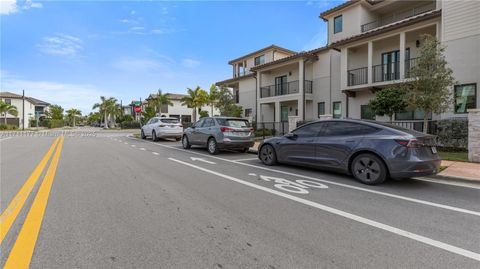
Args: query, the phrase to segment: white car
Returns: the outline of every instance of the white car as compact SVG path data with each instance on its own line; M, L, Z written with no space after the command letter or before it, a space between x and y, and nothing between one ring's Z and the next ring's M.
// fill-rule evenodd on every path
M182 136L183 131L183 127L177 118L159 117L154 117L149 120L146 124L142 126L141 131L141 138L146 139L147 137L151 137L153 141L157 141L160 138L175 138L176 141L180 141Z

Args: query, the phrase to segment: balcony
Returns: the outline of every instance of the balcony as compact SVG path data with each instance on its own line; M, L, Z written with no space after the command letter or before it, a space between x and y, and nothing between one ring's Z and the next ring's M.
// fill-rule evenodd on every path
M385 25L406 19L410 17L416 16L420 14L434 10L437 6L433 0L432 2L413 8L406 9L398 12L383 14L379 15L379 19L365 24L361 25L361 31L362 33Z
M248 75L254 73L250 71L245 69L246 70L241 70L234 74L235 79L236 77L240 77Z
M290 82L273 85L265 86L260 87L260 98L279 96L299 93L299 82L298 80L296 81L292 81ZM312 93L313 91L313 82L308 80L305 80L304 89L306 94L307 93Z
M400 79L400 62L391 62L393 63L376 65L372 66L372 81L373 83L389 81L398 80ZM355 86L359 85L368 84L368 67L363 67L361 68L353 69L347 71L347 79L348 86ZM412 58L405 61L405 78L410 78L410 70L417 65L418 58Z

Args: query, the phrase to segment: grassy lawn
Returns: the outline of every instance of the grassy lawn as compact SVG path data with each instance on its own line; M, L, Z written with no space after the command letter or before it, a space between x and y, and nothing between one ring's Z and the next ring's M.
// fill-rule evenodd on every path
M453 161L459 161L468 162L468 153L466 152L451 152L439 151L438 153L440 156L442 160Z

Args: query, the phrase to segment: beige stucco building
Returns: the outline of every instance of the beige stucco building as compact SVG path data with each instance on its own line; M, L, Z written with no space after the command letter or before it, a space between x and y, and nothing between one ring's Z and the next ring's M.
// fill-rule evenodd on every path
M323 114L330 114L336 117L344 117L382 120L386 118L373 115L369 109L368 102L374 97L374 93L383 88L409 80L409 70L416 64L421 44L421 35L428 34L436 37L446 48L445 55L449 66L453 71L458 84L452 90L455 97L455 102L450 111L441 115L432 115L433 119L453 117L466 117L467 109L479 107L480 101L477 91L480 79L480 1L448 1L430 0L426 1L384 0L350 0L319 15L328 25L328 44L324 47L305 52L296 53L276 46L271 46L228 62L233 66L233 77L216 84L233 88L238 97L239 103L244 109L244 116L250 117L258 122L276 122L287 121L289 116L298 116L300 120L312 120L318 118ZM419 111L409 111L395 115L395 121L413 121L423 119L423 113ZM264 62L258 61L259 55L264 55Z

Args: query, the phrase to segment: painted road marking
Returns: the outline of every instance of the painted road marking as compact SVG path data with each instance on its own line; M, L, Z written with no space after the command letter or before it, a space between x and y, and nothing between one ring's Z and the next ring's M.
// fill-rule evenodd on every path
M197 152L160 144L155 143L148 141L143 142L150 143L162 147L184 152L221 160L223 161L246 166L287 175L299 177L306 179L318 181L320 182L338 186L379 195L411 202L430 206L463 213L478 216L480 216L480 212L461 208L437 203L431 202L424 200L393 194L364 188L323 179L320 179L295 173L278 170L242 162L233 161L228 159L208 155ZM127 138L138 140L139 139L128 137Z
M171 158L167 158L170 160L208 173L233 181L256 189L288 199L306 205L355 221L405 237L438 248L475 260L480 261L480 254L445 243L426 237L413 233L388 225L353 214L327 206L308 200L272 189L258 185L227 175L182 161Z
M4 269L19 269L28 268L31 260L42 222L48 201L51 189L57 169L64 140L64 137L62 137L55 152L42 183L29 211L15 243L5 264Z
M307 189L310 187L324 189L328 188L326 185L319 183L315 181L301 180L297 180L293 181L282 178L268 176L260 175L259 179L269 182L273 181L274 183L275 181L274 187L275 187L284 191L300 194L308 194L309 192Z
M0 138L0 142L1 141L7 140L13 138L11 137L7 137L5 138Z
M139 150L145 151L147 149L143 148L139 148Z
M60 138L56 138L47 152L21 188L12 200L0 217L0 245L9 231L13 223L17 217L24 205L27 199L39 178L47 163L53 153L56 146Z
M126 145L128 145L128 143L126 142L123 143Z
M131 145L131 147L136 147L136 145Z
M246 159L241 159L231 160L234 161L239 162L243 161L258 160L260 159L256 158L244 158Z
M214 162L208 161L202 158L191 157L189 158L193 161L199 161L210 164L217 164Z
M254 173L250 173L247 175L252 176L256 176L258 175Z
M156 152L152 152L153 155L158 155L160 154Z

